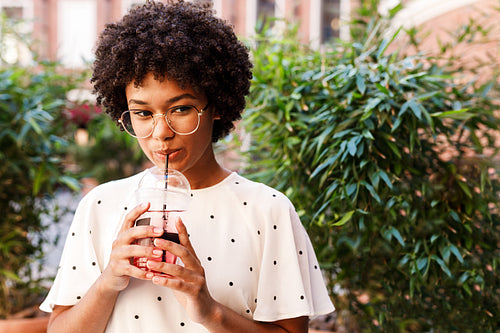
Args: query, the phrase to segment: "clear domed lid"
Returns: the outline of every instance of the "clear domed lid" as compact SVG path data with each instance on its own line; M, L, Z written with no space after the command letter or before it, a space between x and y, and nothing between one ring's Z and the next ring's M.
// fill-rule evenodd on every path
M165 169L161 169L157 167L152 168L147 170L146 174L142 178L139 183L137 191L137 195L138 203L146 201L151 202L151 209L159 209L159 207L170 210L185 210L189 201L191 190L189 182L183 174L177 170L169 168L167 173L165 173Z

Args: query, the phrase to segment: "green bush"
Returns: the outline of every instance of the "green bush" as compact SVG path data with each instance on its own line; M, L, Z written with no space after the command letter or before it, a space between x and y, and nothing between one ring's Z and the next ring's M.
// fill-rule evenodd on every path
M1 214L0 223L0 290L0 318L4 318L13 313L36 303L42 291L42 277L33 274L37 267L34 262L43 256L42 245L48 240L42 236L43 229L42 216L47 216L56 222L63 212L54 208L49 212L48 207L57 190L64 186L77 187L76 181L65 174L64 158L68 143L64 136L65 130L62 114L66 101L66 93L75 87L81 78L77 75L58 73L58 64L39 61L35 59L30 67L13 64L0 66L0 210ZM8 29L1 29L4 37ZM9 26L2 23L3 28Z
M314 51L297 43L296 33L292 30L285 36L276 36L265 30L256 40L253 52L255 67L248 109L244 119L246 132L252 136L247 166L254 178L272 185L286 193L294 203L310 235L325 273L339 317L354 324L350 329L354 332L497 332L500 325L500 285L499 268L500 220L498 202L499 182L491 158L485 154L486 148L498 150L493 144L499 124L493 113L497 106L499 88L494 78L483 84L455 69L451 59L386 52L392 40L384 38L378 25L369 25L355 42L331 45L327 51Z

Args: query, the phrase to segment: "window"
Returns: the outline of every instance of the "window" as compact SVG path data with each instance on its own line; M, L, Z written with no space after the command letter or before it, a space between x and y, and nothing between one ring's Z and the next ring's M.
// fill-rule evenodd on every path
M23 9L22 7L3 7L2 10L6 16L7 18L11 19L18 20L22 19Z
M0 28L0 47L2 62L11 63L19 62L22 51L22 41L17 37L17 33L22 32L20 23L23 16L23 7L1 7L1 15L3 16L2 21L5 20Z
M341 0L322 0L321 23L321 43L325 43L331 41L331 40L340 36L340 4Z
M262 23L262 25L269 23L271 28L273 25L273 23L268 21L269 18L274 18L275 16L275 9L276 5L274 0L258 0L257 3L257 18L258 22Z

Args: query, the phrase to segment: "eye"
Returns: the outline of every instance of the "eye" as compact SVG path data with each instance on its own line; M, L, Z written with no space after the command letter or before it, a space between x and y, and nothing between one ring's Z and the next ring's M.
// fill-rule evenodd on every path
M130 113L133 117L138 118L151 118L152 114L152 112L151 111L143 110L130 110Z
M180 105L178 106L172 107L169 111L170 114L185 114L191 112L194 108L193 106L189 105Z

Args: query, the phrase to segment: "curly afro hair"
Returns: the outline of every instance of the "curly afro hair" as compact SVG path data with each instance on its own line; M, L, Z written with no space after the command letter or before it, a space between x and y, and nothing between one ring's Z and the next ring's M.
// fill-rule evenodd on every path
M133 81L136 86L140 86L147 73L153 73L156 79L162 80L166 78L177 81L181 86L189 86L199 93L203 93L208 99L209 104L221 118L215 121L212 137L213 143L228 134L234 127L234 121L240 119L245 105L245 97L249 91L252 65L249 59L248 49L239 41L229 24L214 16L208 5L180 1L166 4L150 1L133 9L117 23L108 24L98 39L95 53L96 57L93 67L93 74L91 79L97 99L97 103L103 106L108 114L117 122L122 112L128 108L124 88Z

